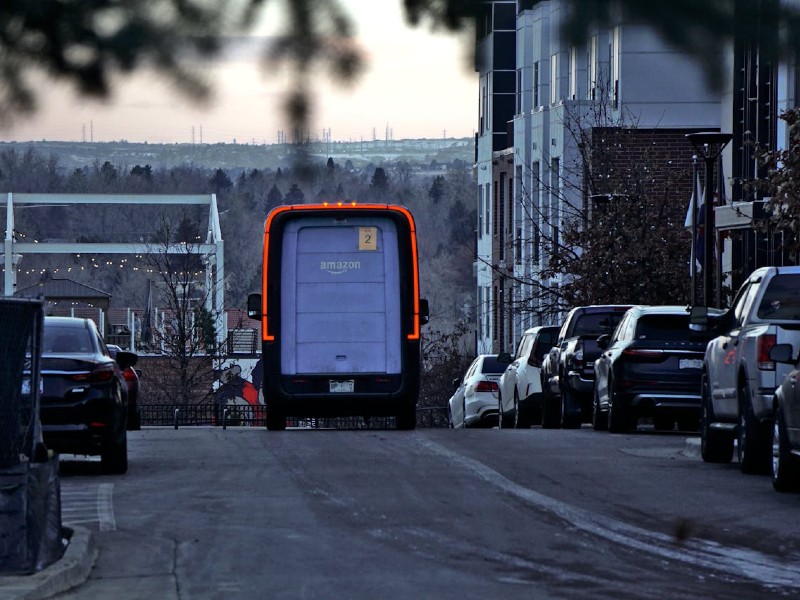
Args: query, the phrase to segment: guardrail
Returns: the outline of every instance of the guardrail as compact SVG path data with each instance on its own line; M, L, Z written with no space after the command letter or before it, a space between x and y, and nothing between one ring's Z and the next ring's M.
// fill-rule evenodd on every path
M170 426L176 429L186 426L243 427L266 427L266 415L264 407L256 406L202 404L200 405L139 405L142 426ZM334 417L336 418L288 419L287 423L288 427L330 429L389 429L394 427L394 417L372 417L368 419L361 417ZM447 409L443 407L417 408L417 427L439 428L448 426Z

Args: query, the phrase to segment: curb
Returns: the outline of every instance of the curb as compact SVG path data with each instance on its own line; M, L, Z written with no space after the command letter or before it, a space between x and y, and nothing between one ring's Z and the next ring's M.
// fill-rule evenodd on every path
M90 531L82 527L75 527L70 528L72 532L66 550L61 558L42 570L27 576L16 576L0 577L0 596L9 600L39 600L49 598L57 594L73 588L86 581L94 565L98 552Z

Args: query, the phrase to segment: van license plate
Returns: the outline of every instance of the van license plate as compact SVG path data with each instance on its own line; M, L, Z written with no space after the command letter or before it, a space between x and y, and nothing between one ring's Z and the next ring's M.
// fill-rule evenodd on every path
M340 381L333 381L332 379L329 383L331 393L352 393L354 390L354 380Z

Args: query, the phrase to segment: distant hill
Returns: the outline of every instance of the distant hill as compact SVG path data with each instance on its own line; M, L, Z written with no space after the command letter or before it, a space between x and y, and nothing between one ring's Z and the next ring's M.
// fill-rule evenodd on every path
M227 170L276 168L290 165L292 156L298 147L288 144L255 145L239 144L158 144L119 142L74 142L32 141L28 142L0 142L0 152L12 149L21 152L31 148L46 156L55 156L62 167L69 170L108 161L117 166L128 167L149 165L155 169L166 169L186 164ZM349 159L355 167L401 161L413 164L429 164L434 161L443 165L458 160L468 164L474 163L474 140L470 138L449 138L445 139L418 139L378 141L313 143L308 145L309 153L324 162L331 156L337 163L344 163Z

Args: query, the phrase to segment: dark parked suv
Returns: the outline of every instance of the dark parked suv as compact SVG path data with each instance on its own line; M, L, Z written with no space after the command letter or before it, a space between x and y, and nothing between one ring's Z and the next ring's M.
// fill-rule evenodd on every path
M596 381L591 422L596 430L607 428L613 432L622 432L635 428L639 417L651 417L657 430L672 430L677 422L680 430L697 430L699 425L703 358L707 343L715 334L707 331L691 331L689 321L689 313L684 306L650 306L629 309L613 334L603 335L598 340L602 353L595 363Z
M122 370L135 364L138 356L130 352L118 352L114 361L92 320L66 317L45 317L43 333L41 373L43 384L41 403L41 418L45 445L57 452L101 456L103 470L110 473L126 473L128 464L127 453L127 386Z

